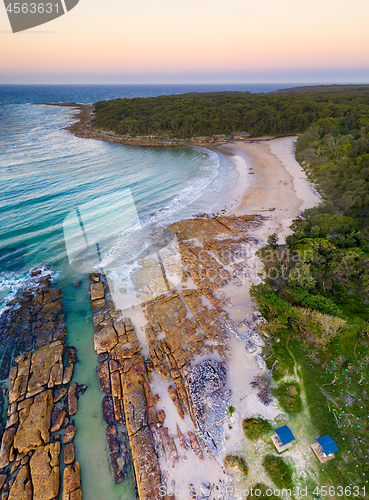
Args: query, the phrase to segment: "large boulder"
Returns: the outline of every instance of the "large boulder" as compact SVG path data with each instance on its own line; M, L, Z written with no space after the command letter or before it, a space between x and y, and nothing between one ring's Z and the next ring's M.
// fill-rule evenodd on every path
M28 463L19 469L19 470L15 480L11 487L9 494L8 500L33 500L33 495L32 484L30 476L29 468Z
M13 442L16 431L16 427L11 427L6 429L2 437L1 447L0 452L0 469L5 467L14 459L12 451Z
M53 500L58 496L59 490L59 466L60 444L57 442L43 447L37 448L30 461L30 466L34 493L33 500Z
M62 360L64 347L61 341L56 341L47 346L42 347L33 353L31 367L31 377L28 384L28 392L32 391L45 385L49 382L50 377L50 373L54 365L58 363L60 365L64 364Z
M76 433L77 429L74 425L71 424L66 427L65 433L63 438L63 442L64 444L68 444L72 442Z
M99 282L97 283L93 283L90 285L90 289L91 301L102 299L105 297L104 287L103 283Z
M14 438L14 446L21 454L26 453L38 447L49 443L50 439L50 433L51 419L53 408L53 395L51 390L47 390L37 395L34 400L33 404L21 410L19 414L20 420L20 424Z
M77 411L77 398L76 393L77 387L77 383L74 383L69 386L68 393L68 407L69 413L72 417Z
M94 333L94 347L97 354L101 354L106 352L110 352L118 343L118 339L116 331L111 327L105 327L99 331Z
M73 464L73 463L75 459L74 447L73 443L70 443L66 445L64 449L64 463L67 465Z
M80 481L80 470L79 463L77 462L73 465L69 465L65 467L63 475L63 487L62 500L76 500L81 498Z

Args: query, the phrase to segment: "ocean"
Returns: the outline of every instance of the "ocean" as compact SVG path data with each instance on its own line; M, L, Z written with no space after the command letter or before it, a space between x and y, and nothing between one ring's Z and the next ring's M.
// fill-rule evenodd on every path
M114 485L109 467L105 429L101 409L102 394L99 390L96 373L97 357L93 349L93 328L86 273L72 265L64 234L65 222L74 213L79 213L92 206L99 212L99 200L112 200L110 205L118 209L106 213L110 218L107 224L111 237L119 236L119 211L123 207L117 202L124 197L131 201L126 217L143 226L159 225L192 216L200 212L214 212L223 206L226 201L224 194L237 180L237 173L225 156L200 148L187 147L165 148L132 147L75 137L63 129L73 121L73 109L31 104L38 102L72 102L89 103L121 97L141 97L198 91L235 90L257 92L266 92L284 87L280 85L127 85L32 86L3 85L0 89L0 314L7 306L7 302L18 294L29 282L29 273L32 268L44 265L52 265L55 286L62 288L69 344L77 348L79 361L76 366L74 380L88 387L86 394L81 397L76 420L78 431L75 439L77 459L81 466L84 500L110 500L134 498L133 481L131 477L119 485ZM95 234L105 230L97 218L91 218L89 231ZM80 288L75 286L75 282L81 282Z

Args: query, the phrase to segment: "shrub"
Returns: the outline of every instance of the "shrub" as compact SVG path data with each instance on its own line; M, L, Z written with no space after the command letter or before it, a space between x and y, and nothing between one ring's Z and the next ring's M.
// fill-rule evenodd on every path
M230 415L234 415L232 414L236 411L235 409L231 404L228 408L228 412Z
M243 420L243 429L247 438L253 440L257 440L266 433L273 429L268 421L261 418L248 418Z
M276 233L272 233L274 234L269 235L267 239L267 243L270 247L275 248L277 248L278 244L278 235Z
M280 406L282 407L282 409L289 413L295 413L301 411L301 404L300 389L298 384L292 383L287 383L280 386L273 390L273 394L278 398Z
M236 456L232 455L227 455L225 458L225 462L227 466L234 467L238 467L239 470L246 476L248 472L248 467L246 462L243 457Z

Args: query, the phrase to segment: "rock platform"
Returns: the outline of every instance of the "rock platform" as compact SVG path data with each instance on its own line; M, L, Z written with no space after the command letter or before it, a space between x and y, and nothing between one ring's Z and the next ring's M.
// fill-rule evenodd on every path
M79 393L86 388L71 383L76 356L76 350L72 347L66 347L66 331L63 312L62 290L51 288L51 275L47 272L49 268L33 271L33 284L9 304L9 308L1 317L0 341L4 354L0 372L8 402L7 417L0 447L0 472L1 500L53 500L62 495L63 500L78 500L82 498L80 481L79 464L75 461L72 441L76 430L71 419L77 411ZM74 434L70 437L67 451L62 437L67 426L74 429ZM60 473L63 461L63 448L65 466L62 478Z
M132 270L131 277L140 303L145 326L135 326L130 317L125 317L112 300L113 291L109 289L110 278L100 273L90 273L90 293L94 327L94 347L99 356L97 371L101 390L105 393L102 405L115 480L119 482L125 477L119 434L120 425L125 425L133 462L139 499L163 499L159 487L165 487L171 476L170 472L188 452L200 464L210 456L222 463L224 433L223 424L231 399L231 393L225 389L230 334L239 335L238 329L225 309L229 305L221 288L228 286L242 286L242 280L252 273L248 260L247 248L257 242L250 233L261 224L261 218L249 216L209 216L205 215L173 224L165 229L177 238L180 260L165 268L180 268L182 276L180 285L170 287L170 277L164 277L153 271L155 260L142 258ZM146 340L137 335L136 327L144 330ZM160 387L160 393L153 394L152 386Z

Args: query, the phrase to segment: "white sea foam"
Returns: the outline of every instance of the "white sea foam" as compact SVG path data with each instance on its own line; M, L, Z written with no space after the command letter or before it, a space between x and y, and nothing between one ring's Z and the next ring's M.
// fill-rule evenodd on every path
M40 278L49 278L53 283L59 274L54 272L48 267L45 266L36 268L42 272L36 276L31 275L33 269L26 273L22 274L18 274L14 272L0 272L0 292L8 292L2 304L0 304L0 317L6 310L10 309L9 303L20 293L24 290L30 288L37 288Z
M220 172L220 157L216 152L210 151L206 152L212 164L201 168L208 170L209 174L195 181L192 185L182 189L178 194L173 197L170 204L157 212L142 219L139 224L135 224L116 238L110 249L104 252L101 264L101 267L106 268L115 261L117 257L122 255L127 245L127 233L141 232L146 227L162 226L170 224L187 217L189 218L194 216L193 210L189 208L192 204L202 197L205 191L209 190L209 192L213 197L215 192L223 187L225 182L225 174L224 169ZM220 173L222 178L218 179Z

